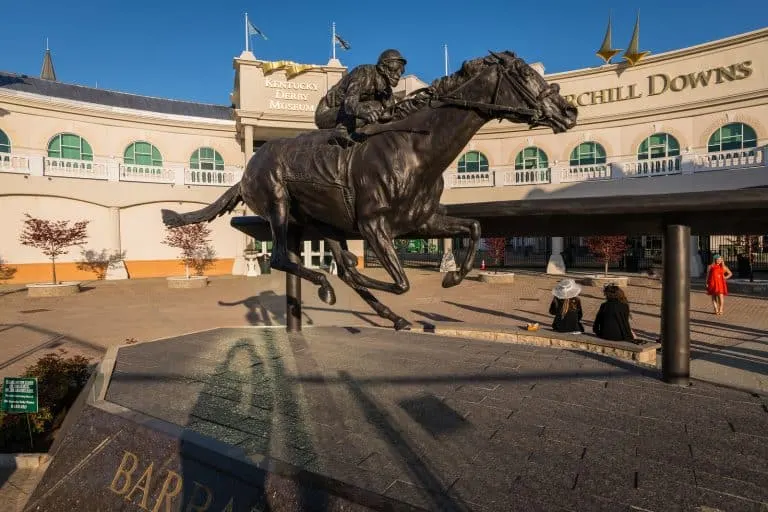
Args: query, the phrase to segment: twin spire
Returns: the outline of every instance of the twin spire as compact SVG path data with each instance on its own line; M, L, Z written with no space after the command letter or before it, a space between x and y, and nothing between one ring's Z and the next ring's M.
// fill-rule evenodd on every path
M632 66L636 65L646 56L651 52L647 51L639 51L639 13L638 13L634 29L628 48L622 57ZM596 55L603 59L606 64L609 64L612 58L623 50L612 48L612 31L610 13L609 15L607 30L602 44Z

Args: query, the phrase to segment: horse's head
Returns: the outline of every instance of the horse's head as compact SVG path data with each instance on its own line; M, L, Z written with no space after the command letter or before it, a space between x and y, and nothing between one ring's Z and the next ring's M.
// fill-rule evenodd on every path
M488 110L492 117L509 120L518 123L527 123L531 128L539 126L549 126L557 134L572 128L576 125L578 110L559 94L559 86L555 84L548 84L541 75L524 61L509 51L499 53L493 53L484 59L484 64L491 69L495 69L495 73L487 75L489 80L495 80L493 95Z

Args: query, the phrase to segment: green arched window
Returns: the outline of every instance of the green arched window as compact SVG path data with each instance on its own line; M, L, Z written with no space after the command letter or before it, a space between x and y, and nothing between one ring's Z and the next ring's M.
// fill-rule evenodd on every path
M488 160L485 155L477 151L470 151L462 155L458 163L457 169L459 173L466 172L488 172L489 168Z
M755 148L757 145L757 138L755 130L749 126L743 123L729 123L717 129L710 137L708 143L708 152L715 152Z
M656 133L647 138L639 145L637 155L639 160L645 160L649 159L673 157L680 155L680 149L678 141L671 135L664 133Z
M585 142L578 145L572 152L570 156L570 166L577 166L584 165L605 164L606 162L606 153L603 146L595 142Z
M224 162L222 157L215 149L208 147L201 147L194 151L190 159L190 169L209 170L224 170Z
M539 148L532 146L524 149L517 154L515 161L515 170L540 169L549 168L547 155Z
M124 152L124 164L129 165L137 165L161 167L163 163L161 154L156 147L149 143L141 141L137 141L129 145Z
M10 139L4 131L0 129L0 153L11 153L11 146Z
M58 158L93 161L93 151L87 141L78 135L65 133L55 135L48 144L48 156L52 158Z

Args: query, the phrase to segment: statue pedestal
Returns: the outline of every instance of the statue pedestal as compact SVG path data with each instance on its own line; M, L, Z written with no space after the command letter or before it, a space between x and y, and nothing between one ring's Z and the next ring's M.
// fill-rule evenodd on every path
M109 263L106 270L105 275L105 280L120 280L129 278L125 264L123 260L117 260Z
M245 273L246 277L256 277L261 275L260 264L259 266L258 256L255 254L247 254L244 256L245 266Z
M448 251L443 254L440 266L440 272L443 273L451 271L456 271L457 267L455 261L452 251Z

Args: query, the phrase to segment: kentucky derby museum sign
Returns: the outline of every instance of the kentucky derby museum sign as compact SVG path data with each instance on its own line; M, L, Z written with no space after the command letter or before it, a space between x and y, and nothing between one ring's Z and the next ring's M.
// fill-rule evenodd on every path
M295 82L265 78L264 83L265 87L274 91L273 95L269 98L268 109L309 112L314 112L316 108L316 103L311 96L312 92L319 94L319 87L317 83L309 82L305 81Z

